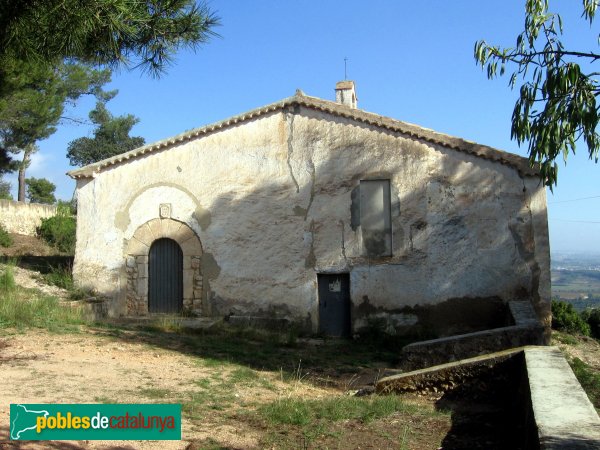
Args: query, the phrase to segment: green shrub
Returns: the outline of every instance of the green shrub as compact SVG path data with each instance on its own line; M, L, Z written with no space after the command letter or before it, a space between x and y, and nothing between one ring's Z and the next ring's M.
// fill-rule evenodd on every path
M589 337L590 333L590 326L573 307L573 305L567 302L553 300L551 308L552 310L552 328L556 330L572 333L579 333Z
M57 215L46 219L42 219L42 223L38 230L38 235L51 245L55 246L62 252L74 255L76 238L76 221L71 212L71 207L69 203L63 202L59 202L58 206Z
M600 339L600 308L591 308L586 310L582 312L582 318L586 321L590 328L591 336L597 339Z
M0 246L5 247L9 247L13 242L12 238L3 226L0 223Z

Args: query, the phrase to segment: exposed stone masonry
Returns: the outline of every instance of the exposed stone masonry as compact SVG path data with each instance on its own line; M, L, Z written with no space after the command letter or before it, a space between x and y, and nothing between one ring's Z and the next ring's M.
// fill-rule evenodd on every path
M172 219L153 219L137 229L133 236L128 242L126 253L126 296L127 314L134 315L143 315L148 313L148 256L150 247L155 240L163 238L168 238L177 242L182 249L183 257L183 307L185 311L197 314L202 314L203 278L201 268L202 247L199 239L192 229L183 223Z

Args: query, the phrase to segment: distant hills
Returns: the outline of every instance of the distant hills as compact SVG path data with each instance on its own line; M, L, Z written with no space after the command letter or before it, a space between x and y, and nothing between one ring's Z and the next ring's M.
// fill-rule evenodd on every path
M600 307L600 255L596 254L580 254L559 253L551 255L551 270L552 298L567 301L573 304L576 309L581 310L591 307Z

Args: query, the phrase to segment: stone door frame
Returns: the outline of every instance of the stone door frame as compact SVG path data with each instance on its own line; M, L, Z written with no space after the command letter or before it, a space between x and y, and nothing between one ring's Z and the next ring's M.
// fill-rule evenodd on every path
M126 315L148 315L148 258L150 247L155 240L168 237L178 243L183 253L183 307L184 313L193 313L202 316L203 308L202 300L203 286L203 280L201 268L201 263L203 251L200 239L194 231L185 223L169 218L155 218L138 227L131 239L127 241L124 254L126 273L125 287L126 293Z

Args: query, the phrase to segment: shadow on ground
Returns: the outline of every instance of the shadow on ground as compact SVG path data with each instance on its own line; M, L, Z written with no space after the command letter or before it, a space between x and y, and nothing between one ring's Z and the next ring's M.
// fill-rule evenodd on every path
M437 401L435 408L451 412L451 428L442 442L442 448L446 450L502 449L527 450L537 448L537 435L529 401L528 383L525 372L523 354L519 354L488 369L477 377L466 381L453 390L446 393Z
M37 271L43 274L47 274L53 270L58 269L71 268L74 260L73 256L62 256L58 255L52 256L44 256L24 255L16 257L10 256L0 255L0 263L5 264L15 262L18 267Z
M298 338L292 331L282 332L265 331L252 328L237 328L222 324L218 324L208 329L165 331L163 325L150 322L146 324L135 323L125 324L121 322L117 324L108 323L90 327L94 333L114 339L151 345L211 361L238 364L257 370L280 371L288 376L299 377L312 383L345 389L357 389L373 384L376 379L384 374L385 370L398 364L399 350L407 341L397 341L391 342L374 339L357 340L335 339L318 339Z

